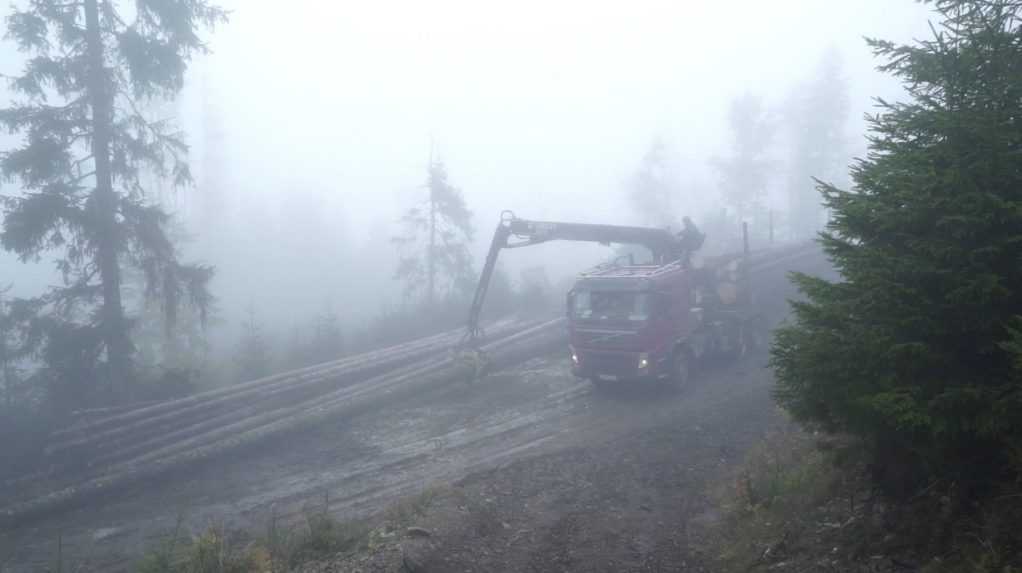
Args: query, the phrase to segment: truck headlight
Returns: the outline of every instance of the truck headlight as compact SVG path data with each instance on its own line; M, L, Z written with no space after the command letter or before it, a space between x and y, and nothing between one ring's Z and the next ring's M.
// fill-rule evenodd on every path
M574 348L570 348L571 359L573 364L577 366L580 364L580 359L577 352L576 352Z
M638 366L639 370L645 369L649 367L649 361L647 353L642 353L639 355Z

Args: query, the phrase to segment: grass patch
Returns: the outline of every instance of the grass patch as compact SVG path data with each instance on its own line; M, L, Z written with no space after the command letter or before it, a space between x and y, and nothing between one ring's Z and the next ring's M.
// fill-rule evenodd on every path
M816 539L817 533L862 526L872 500L863 492L852 444L820 440L790 425L770 434L748 454L741 468L733 479L714 493L723 514L714 532L716 561L721 571L745 571L778 566L800 551L800 547L809 538ZM845 556L833 555L828 558L833 562Z
M299 520L289 522L274 512L261 535L253 538L242 533L229 531L223 526L211 526L195 539L184 535L180 521L169 539L144 557L134 568L139 573L284 573L299 569L305 564L347 553L377 548L398 537L394 532L402 531L424 516L445 489L434 487L394 503L377 517L378 526L374 528L365 520L341 521L331 516L329 498L325 496L318 506L304 509Z
M200 536L190 539L183 534L180 522L171 537L159 547L144 556L134 569L139 573L282 573L290 571L304 563L357 549L367 541L369 530L364 523L358 521L342 522L329 515L329 500L324 497L324 503L318 508L305 510L299 523L288 525L276 513L270 518L263 536L253 539L240 532L230 531L222 525L209 527Z
M332 555L354 551L364 544L369 532L368 526L363 521L339 521L329 514L329 499L324 497L324 503L320 510L303 512L304 523L298 532L292 564L313 560Z
M246 542L238 535L227 530L224 525L210 526L199 536L189 539L181 535L180 521L174 533L161 547L145 556L136 567L137 573L270 573L274 571L270 554L265 548L251 541Z
M447 488L429 487L418 494L402 499L388 507L382 514L383 525L390 530L399 530L414 525L415 521L423 517L438 498Z

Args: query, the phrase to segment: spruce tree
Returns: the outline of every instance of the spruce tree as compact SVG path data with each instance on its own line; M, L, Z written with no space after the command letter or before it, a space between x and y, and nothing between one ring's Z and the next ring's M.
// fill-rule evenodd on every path
M431 159L425 187L428 193L423 203L407 210L401 220L405 233L391 240L403 251L394 276L404 282L407 295L423 291L427 305L434 305L438 293L443 289L447 294L466 293L471 290L474 276L469 244L474 234L470 211L467 206L462 191L450 183L445 164Z
M23 374L21 366L21 361L24 356L23 345L17 319L12 306L12 301L8 298L9 286L0 288L0 410L10 413L16 405L21 405L19 397Z
M313 333L310 351L312 364L322 363L340 358L344 354L345 341L340 319L337 313L331 308L327 308L321 315L317 317Z
M723 199L726 205L731 208L740 222L762 215L764 211L764 201L773 165L767 154L774 137L775 127L768 115L762 100L759 96L746 92L732 101L728 110L728 125L731 136L731 149L728 157L716 158L713 162L720 176Z
M178 186L190 182L183 141L166 120L145 118L138 110L161 98L172 98L181 88L190 56L206 49L197 32L225 19L225 13L203 0L136 0L127 19L111 0L32 0L7 18L7 32L28 57L22 74L9 82L19 99L0 113L0 122L11 132L22 136L21 145L0 155L0 172L19 183L22 194L4 199L5 215L0 244L27 261L57 253L64 284L45 296L48 307L60 320L63 330L50 341L86 361L103 361L102 378L113 389L132 379L131 323L122 300L122 266L130 265L143 271L148 295L161 301L165 313L172 319L185 298L202 308L210 300L206 288L212 269L182 264L164 229L169 216L148 197L142 183L148 174L169 179Z
M825 53L813 75L792 94L787 106L785 126L791 138L791 151L787 186L789 198L788 210L789 228L793 237L800 239L812 238L823 227L825 220L822 200L812 177L835 183L845 183L843 174L846 170L849 159L845 130L849 107L848 85L843 73L841 54L832 48Z
M629 203L644 225L663 227L680 228L677 209L681 198L681 188L678 180L670 165L667 145L659 138L655 138L642 158L638 168L628 181L627 188Z
M331 361L341 358L345 351L345 341L340 316L328 305L321 313L312 320L294 328L290 338L290 346L286 360L288 368L299 368Z
M1022 3L1017 0L942 0L933 3L941 19L931 39L909 45L868 40L878 57L885 60L880 69L901 79L908 93L906 102L877 101L881 111L870 118L869 152L851 170L854 187L845 191L821 182L819 188L834 217L819 240L841 276L833 282L800 274L794 277L805 299L794 303L794 321L777 331L771 359L778 376L777 397L798 419L832 430L847 431L864 437L873 447L877 479L893 493L903 493L921 480L936 477L969 484L1001 475L1022 435L1022 369L1019 327L1022 310L1022 18Z
M242 330L240 339L236 350L235 361L237 368L237 381L244 382L268 376L272 370L272 364L271 347L264 334L263 327L256 314L254 306L250 305L245 318L241 325Z

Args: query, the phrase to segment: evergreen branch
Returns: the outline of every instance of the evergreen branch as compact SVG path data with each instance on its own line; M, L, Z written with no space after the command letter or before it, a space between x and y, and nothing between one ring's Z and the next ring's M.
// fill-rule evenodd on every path
M72 161L70 167L75 172L81 175L82 167L86 162L94 161L95 156L91 153L78 159Z
M69 184L74 185L96 175L96 171L94 170L89 172L82 174L68 181Z

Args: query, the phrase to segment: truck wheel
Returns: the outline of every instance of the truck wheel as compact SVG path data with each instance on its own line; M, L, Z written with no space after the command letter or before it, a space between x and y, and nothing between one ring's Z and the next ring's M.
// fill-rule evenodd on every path
M688 386L692 377L693 363L692 356L687 348L679 348L676 352L673 362L670 380L671 386L676 389L682 389Z

